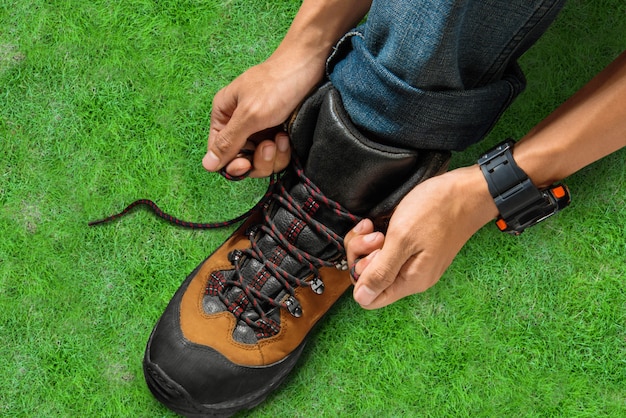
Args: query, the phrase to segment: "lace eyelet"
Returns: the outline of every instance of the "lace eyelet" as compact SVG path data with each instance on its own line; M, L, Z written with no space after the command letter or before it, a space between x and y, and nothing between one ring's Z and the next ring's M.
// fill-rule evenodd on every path
M303 313L302 308L300 304L296 298L292 296L289 296L284 302L288 311L289 311L291 315L297 318L301 317Z
M348 270L348 266L347 261L346 259L342 259L341 261L335 264L335 267L337 270L344 271Z
M314 277L309 283L312 291L317 294L320 295L324 292L325 286L322 280L318 277Z
M233 265L237 264L242 257L243 256L243 252L241 250L237 249L235 249L228 254L228 259Z

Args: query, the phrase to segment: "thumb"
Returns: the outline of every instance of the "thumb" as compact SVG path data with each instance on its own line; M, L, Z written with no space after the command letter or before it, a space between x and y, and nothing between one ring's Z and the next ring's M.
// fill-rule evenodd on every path
M384 306L389 303L384 303L386 291L395 281L405 260L399 260L400 251L395 250L391 248L383 246L370 261L361 274L355 286L353 296L356 302L360 304L363 308L372 309Z
M203 165L206 170L211 171L217 171L234 159L246 142L247 138L255 132L251 124L244 123L241 117L238 117L236 110L230 119L225 123L216 120L212 121L208 141L207 152L203 159Z

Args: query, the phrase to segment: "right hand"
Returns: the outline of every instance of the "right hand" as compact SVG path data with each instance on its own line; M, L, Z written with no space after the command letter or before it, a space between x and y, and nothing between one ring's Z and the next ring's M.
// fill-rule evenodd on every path
M378 309L409 295L427 290L438 281L463 246L475 232L496 216L498 212L480 168L475 166L459 168L429 179L415 186L400 202L392 214L386 234L375 232L373 223L366 219L357 224L346 236L344 240L348 262L354 277L358 277L353 294L355 301L366 309Z
M285 132L267 134L251 141L250 136L282 124L321 78L321 70L310 66L300 68L290 59L272 58L247 70L214 96L207 153L203 159L203 166L209 171L216 171L224 167L230 175L239 176L249 171L249 177L265 177L282 170L288 165L290 158L289 138ZM254 150L254 156L250 159L236 156L243 147Z

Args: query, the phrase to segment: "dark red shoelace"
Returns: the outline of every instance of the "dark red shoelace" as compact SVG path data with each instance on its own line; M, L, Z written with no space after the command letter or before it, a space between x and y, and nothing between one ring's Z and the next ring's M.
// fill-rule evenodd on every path
M268 200L272 193L272 190L277 180L275 176L272 176L267 190L265 194L258 203L249 210L242 214L234 218L224 221L205 223L195 222L191 222L180 219L165 212L154 202L148 199L140 199L136 200L130 204L120 212L102 219L89 222L88 226L94 226L110 222L120 218L126 215L139 206L146 206L158 217L168 222L181 227L193 229L214 229L226 227L237 223L247 218Z
M302 314L299 303L295 297L295 288L300 287L312 287L316 293L322 293L324 285L320 278L319 269L325 266L345 269L340 260L344 254L343 238L314 218L314 214L323 207L332 210L337 218L355 224L359 219L337 203L327 198L305 175L300 165L295 161L293 167L300 183L304 186L308 198L305 204L299 204L281 182L277 182L270 200L290 213L294 218L288 227L279 228L273 218L275 211L270 209L269 205L262 205L263 221L255 227L250 235L251 246L244 250L238 250L231 262L235 268L231 278L227 279L224 273L220 271L212 273L206 288L206 294L218 297L231 313L255 330L257 338L266 338L277 334L281 326L265 313L273 307L279 307L286 310L296 317ZM333 245L338 253L336 259L324 260L293 245L305 226L313 230L320 239ZM277 300L262 293L261 288L270 275L274 277L289 296ZM306 281L282 268L277 258L283 259L287 254L307 269ZM243 264L247 258L255 260L263 266L255 277L244 282ZM265 254L256 242L261 234L268 236L277 244L270 254ZM227 290L233 287L242 288L242 293L232 299ZM258 318L251 319L249 315L242 314L251 308L257 313ZM261 305L262 301L266 304L265 308Z
M247 218L270 198L271 194L279 176L273 173L270 177L270 181L266 192L259 202L249 210L242 214L234 218L224 221L207 223L193 222L186 221L171 215L162 210L155 202L149 199L140 199L136 200L130 204L120 212L110 216L97 220L89 222L87 226L94 226L110 222L118 219L126 215L139 206L145 206L151 210L156 216L168 222L181 227L193 229L217 229L233 225ZM219 173L228 180L235 181L239 181L247 178L249 172L239 176L230 175L224 168ZM251 155L252 151L248 150L242 150L238 156Z
M338 203L327 198L306 176L298 160L294 157L291 164L300 184L304 187L308 196L307 202L300 206L281 181L282 175L272 175L266 192L256 205L245 213L227 221L207 223L190 222L182 220L163 211L152 200L144 199L136 200L119 213L89 223L90 226L111 222L124 216L138 206L146 206L158 217L178 226L195 229L212 229L230 226L247 218L260 209L263 215L263 222L253 227L254 232L250 234L251 246L244 250L237 250L237 254L231 255L231 262L234 267L234 273L229 280L221 271L212 272L206 288L206 294L219 297L229 311L256 331L257 337L262 338L274 335L279 331L280 325L266 315L267 306L284 308L295 316L301 315L298 302L295 298L295 289L300 286L313 287L316 292L321 293L323 286L318 269L325 266L347 269L341 259L344 253L343 238L317 220L312 216L322 207L331 210L338 219L356 224L360 219L345 209ZM267 273L278 280L289 296L277 300L260 292L264 283L245 283L241 268L246 259L256 259ZM308 253L294 245L298 235L306 225L320 238L336 247L338 258L333 260L325 260ZM258 238L262 234L269 236L275 243L280 252L293 257L299 264L307 267L308 277L313 273L312 279L307 281L292 274L279 266L275 254L265 254L257 244ZM270 202L278 204L294 216L293 226L287 231L281 231L274 221L270 212ZM242 293L234 300L230 300L228 290L234 287L241 289ZM243 315L251 307L259 316L254 320L247 315ZM240 180L246 176L233 177L222 171L222 176L235 181ZM266 305L265 309L261 305L264 301Z

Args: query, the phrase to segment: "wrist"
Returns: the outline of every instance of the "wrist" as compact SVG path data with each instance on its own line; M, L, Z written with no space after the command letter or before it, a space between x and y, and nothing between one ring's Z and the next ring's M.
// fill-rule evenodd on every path
M326 39L324 35L318 32L322 29L315 26L309 26L304 28L291 29L278 47L264 63L272 67L272 72L281 80L292 78L297 78L305 93L317 85L324 76L325 72L326 61L334 44L330 39Z
M535 186L539 189L543 189L564 178L571 174L562 165L563 159L558 157L564 154L566 150L560 148L559 143L554 141L551 145L549 142L529 140L532 136L532 133L516 143L512 151L514 159L519 167L524 171Z
M476 164L471 166L459 168L446 173L454 177L454 184L455 187L454 194L459 197L459 201L463 207L462 211L464 216L468 217L473 229L472 233L476 231L489 222L497 217L498 211L493 199L490 194L487 183L483 175L479 166Z
M330 52L330 48L322 48L318 46L307 47L302 44L281 44L264 63L270 65L274 72L279 72L305 75L309 78L315 77L317 82L323 77L325 70L325 65L327 57Z
M335 44L345 33L356 25L367 13L371 5L371 0L304 0L284 38L272 56L269 60L288 58L288 62L310 72L314 72L323 77L326 60Z

